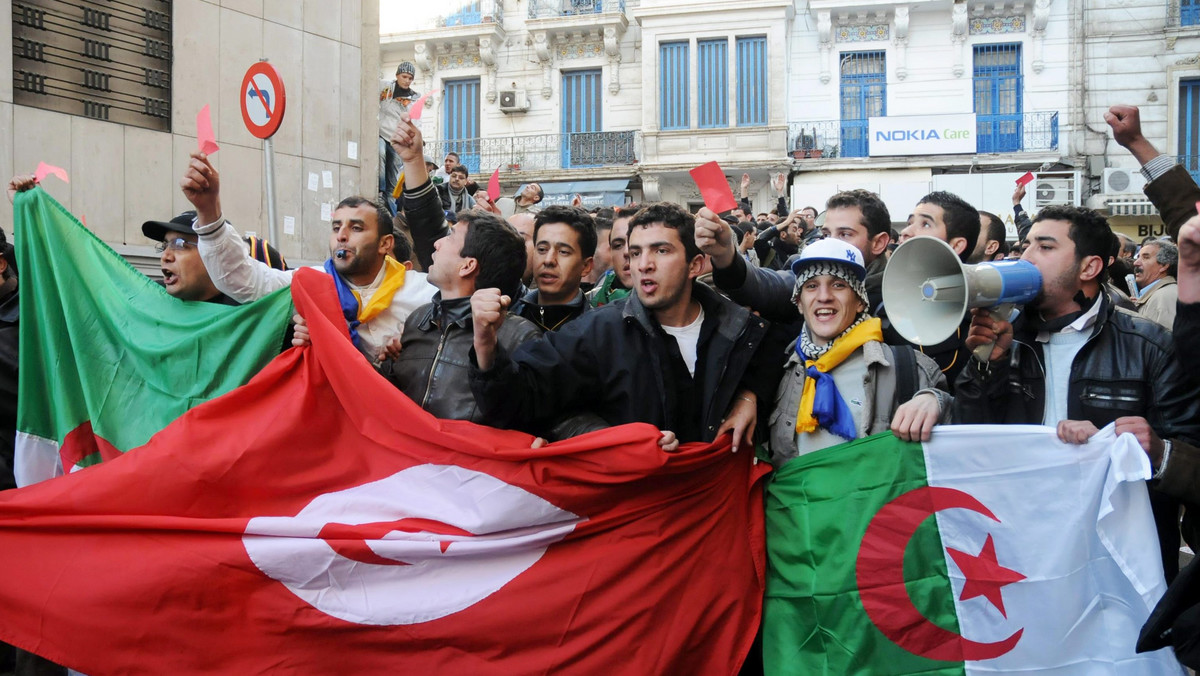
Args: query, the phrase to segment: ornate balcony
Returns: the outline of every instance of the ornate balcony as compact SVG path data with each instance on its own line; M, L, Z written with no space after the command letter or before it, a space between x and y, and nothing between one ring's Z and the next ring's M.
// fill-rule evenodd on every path
M425 153L439 160L449 152L456 152L473 176L480 173L487 174L499 167L505 171L539 171L635 165L639 162L641 154L641 132L634 130L561 134L553 134L484 138L454 139L425 143Z
M976 115L977 141L977 154L1054 151L1058 149L1058 112L1035 112L1011 115ZM847 120L827 120L790 123L787 152L794 159L848 158L869 156L868 120L863 119Z
M625 0L529 0L529 19L539 19L610 13L625 14Z
M402 32L380 36L381 55L384 61L404 58L410 49L417 65L426 72L431 72L445 59L466 59L481 63L490 69L494 68L496 47L503 43L506 35L503 26L503 0L470 0L452 3L453 11L420 23Z

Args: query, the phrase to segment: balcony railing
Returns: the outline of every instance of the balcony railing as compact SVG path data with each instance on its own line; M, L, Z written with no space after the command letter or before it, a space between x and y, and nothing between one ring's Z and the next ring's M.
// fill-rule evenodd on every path
M458 5L459 9L453 13L437 17L435 26L440 27L468 26L488 23L503 24L503 0L469 0Z
M977 115L977 153L996 153L1050 151L1058 149L1058 112L1034 112L1012 115ZM806 159L869 156L868 120L864 119L801 122L789 124L788 154L795 159Z
M534 19L552 18L607 13L625 13L625 0L529 0L529 18Z
M1042 151L1056 150L1058 146L1058 112L1037 112L1011 115L977 115L977 153L996 153Z
M640 160L642 137L638 130L577 133L459 139L426 142L425 153L440 160L449 152L455 152L472 175L491 172L498 166L505 171L536 171L632 165Z

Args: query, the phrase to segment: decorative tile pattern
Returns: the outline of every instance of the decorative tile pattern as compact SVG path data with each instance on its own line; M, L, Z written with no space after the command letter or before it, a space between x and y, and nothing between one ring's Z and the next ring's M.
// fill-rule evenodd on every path
M885 41L890 38L890 25L886 23L881 24L842 26L836 27L835 42L858 42Z
M482 65L481 59L478 53L472 54L442 55L437 58L437 69L441 70L478 67Z
M603 56L603 45L600 43L578 43L576 44L567 44L559 45L557 49L557 54L560 59L574 59Z
M999 17L975 18L970 21L969 31L971 35L1003 34L1012 33L1026 33L1026 19L1024 15L1012 15Z

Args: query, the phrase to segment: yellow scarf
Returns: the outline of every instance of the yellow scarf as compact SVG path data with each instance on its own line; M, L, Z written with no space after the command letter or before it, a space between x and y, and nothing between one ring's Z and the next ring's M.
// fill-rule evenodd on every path
M359 291L352 291L360 304L358 315L358 321L365 323L377 316L390 305L396 292L403 286L407 269L389 255L385 259L385 273L384 278L379 288L372 296L370 301L363 307Z
M818 359L805 361L806 371L814 367L822 374L827 374L868 341L882 341L881 319L871 318L863 321L857 326L835 341L832 347ZM819 425L818 421L813 412L817 388L817 380L810 372L805 381L797 416L795 428L798 433L815 431ZM834 386L832 395L840 397ZM830 405L822 408L832 408Z

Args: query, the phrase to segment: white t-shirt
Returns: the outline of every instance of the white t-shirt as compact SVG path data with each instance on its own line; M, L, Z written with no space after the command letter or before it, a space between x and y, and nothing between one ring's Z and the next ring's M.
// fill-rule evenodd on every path
M690 375L694 376L695 366L697 359L697 346L704 318L704 312L702 306L696 319L687 326L679 327L662 326L663 330L669 335L674 337L678 345L680 353L688 368Z

